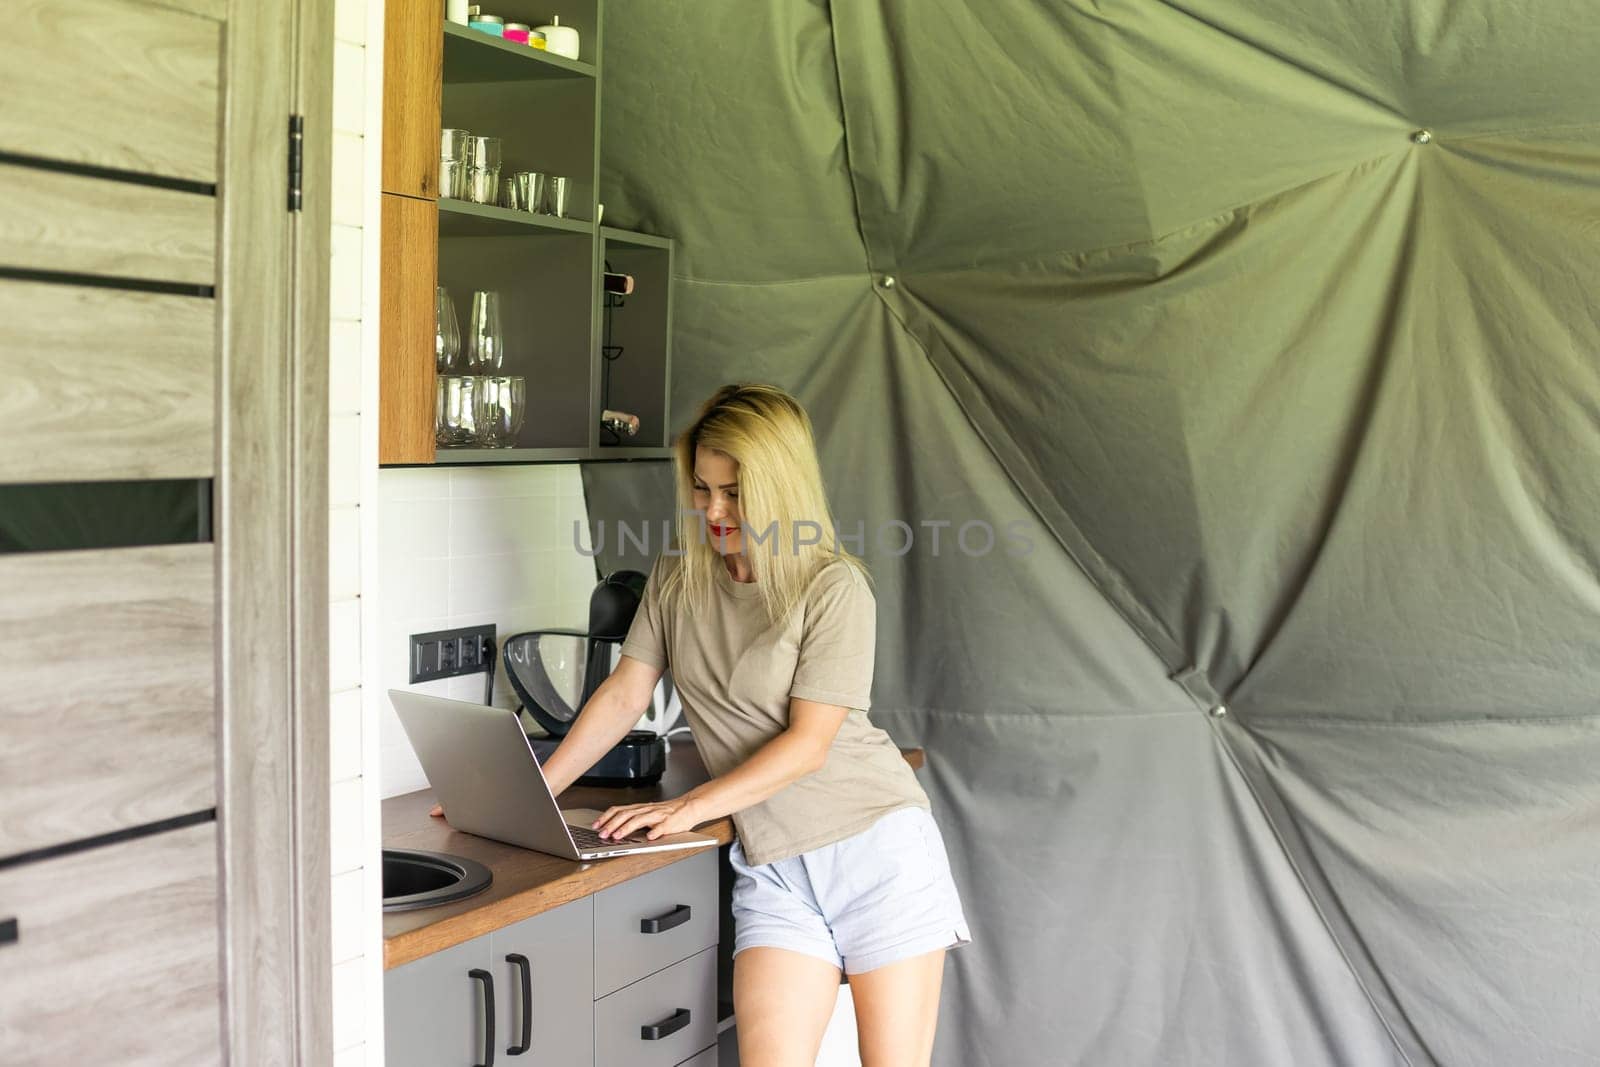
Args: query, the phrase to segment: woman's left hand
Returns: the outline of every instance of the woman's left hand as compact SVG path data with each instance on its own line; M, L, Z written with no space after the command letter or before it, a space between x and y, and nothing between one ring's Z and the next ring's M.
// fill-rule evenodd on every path
M654 840L661 836L692 830L698 823L691 798L685 796L668 800L643 804L625 805L608 808L591 826L604 837L610 839L622 838L642 828L650 828L647 839Z

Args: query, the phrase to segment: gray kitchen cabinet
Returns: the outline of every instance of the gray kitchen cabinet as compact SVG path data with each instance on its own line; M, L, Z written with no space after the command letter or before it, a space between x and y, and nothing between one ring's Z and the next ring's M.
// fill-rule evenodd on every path
M491 961L498 1011L498 1057L503 1054L514 1067L566 1067L593 1062L594 1036L591 1026L581 1025L592 1013L593 925L593 897L585 897L490 934Z
M495 1063L504 1067L661 1067L716 1065L716 1038L718 869L716 849L706 849L669 865L388 971L385 980L385 1030L388 1067L469 1067L485 1063L485 1038L493 1027ZM486 991L492 984L492 1004L486 1004Z
M485 935L390 970L385 977L385 1043L387 1067L466 1067L487 1062L484 1056L487 1023L495 1015L486 996L486 984L480 976L491 973L490 938ZM498 1050L499 1031L495 1035Z
M694 856L641 877L623 882L595 894L594 963L594 997L600 998L718 943L718 878L716 849L705 849Z
M714 946L605 997L595 1004L595 1067L674 1067L688 1057L714 1046L717 1039L716 1006L716 954Z
M677 1067L718 1067L718 1048L714 1046L683 1062Z

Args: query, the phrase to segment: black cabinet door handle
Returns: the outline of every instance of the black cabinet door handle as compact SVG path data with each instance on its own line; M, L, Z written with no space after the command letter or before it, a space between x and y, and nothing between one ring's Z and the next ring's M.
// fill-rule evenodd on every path
M671 1017L656 1024L641 1026L641 1040L651 1041L667 1037L681 1030L689 1024L691 1017L691 1012L687 1009L678 1009Z
M671 911L659 917L642 919L640 923L641 933L652 934L664 932L680 926L689 921L691 914L691 907L687 905L678 905Z
M521 954L507 954L506 961L517 965L520 974L522 1022L520 1043L513 1045L506 1050L508 1056L517 1056L528 1052L531 1046L532 1015L531 966L528 958Z
M486 970L474 968L469 971L469 977L482 983L485 1007L484 1044L485 1055L483 1064L474 1067L493 1067L496 1041L495 1033L496 1009L492 974Z
M19 940L19 925L17 917L0 920L0 945L12 944Z

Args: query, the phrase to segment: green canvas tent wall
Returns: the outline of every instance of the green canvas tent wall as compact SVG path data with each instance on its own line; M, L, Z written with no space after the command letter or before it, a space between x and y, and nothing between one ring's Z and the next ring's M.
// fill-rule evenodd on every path
M841 527L864 532L880 610L873 720L930 755L924 777L951 850L976 941L951 956L935 1062L947 1065L1564 1065L1600 1063L1600 139L1600 13L1591 2L1462 0L994 0L614 0L607 6L603 193L609 221L679 239L673 394L676 430L717 384L758 379L790 387L809 407ZM662 519L673 509L666 463L587 467L592 521ZM988 552L966 551L954 536L973 521L1013 532ZM610 541L601 563L647 568Z

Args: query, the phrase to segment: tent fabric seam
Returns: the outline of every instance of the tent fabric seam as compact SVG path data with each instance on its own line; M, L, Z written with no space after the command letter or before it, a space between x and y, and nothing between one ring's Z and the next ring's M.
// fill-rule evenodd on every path
M1322 715L1304 717L1281 713L1261 715L1241 712L1238 717L1245 725L1279 726L1290 725L1297 726L1413 729L1439 727L1464 728L1483 726L1520 725L1556 725L1576 723L1594 724L1600 722L1600 711L1563 716L1495 717L1485 716L1403 720L1373 720Z
M1379 1004L1361 967L1357 965L1349 947L1335 930L1319 893L1313 890L1301 857L1289 841L1252 775L1244 766L1226 731L1213 721L1213 731L1229 762L1255 802L1257 810L1278 845L1280 851L1333 946L1339 954L1379 1023L1393 1044L1394 1050L1409 1067L1417 1067L1416 1062L1404 1046L1388 1015ZM1366 965L1381 984L1396 1014L1403 1020L1409 1035L1430 1065L1437 1062L1418 1033L1367 951L1356 925L1346 916L1344 922L1359 946ZM1336 892L1329 886L1327 895L1333 904L1343 911ZM1315 866L1315 860L1307 848L1305 857Z
M1018 711L1001 711L966 708L919 707L915 706L899 707L887 707L876 704L871 710L871 715L888 714L899 714L950 717L980 717L986 719L1004 718L1017 719L1034 719L1044 721L1068 720L1073 721L1097 721L1144 720L1162 718L1193 717L1195 712L1187 709L1149 712L1067 713L1061 714Z
M864 264L869 275L874 272L872 245L865 229L859 188L851 148L850 121L844 82L843 65L840 58L838 34L830 0L827 13L827 19L833 62L835 88L838 102L841 140L845 171L849 179L856 230L862 246Z

